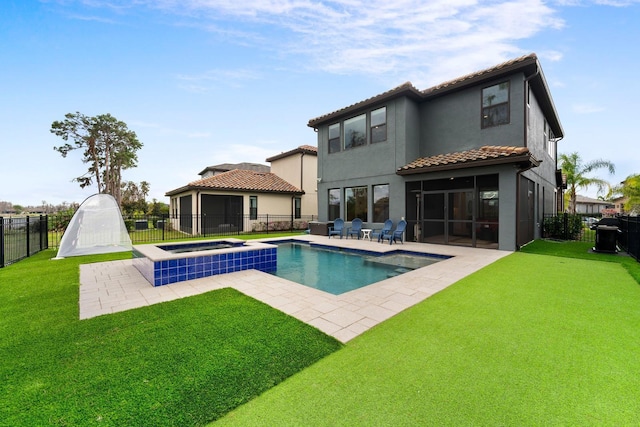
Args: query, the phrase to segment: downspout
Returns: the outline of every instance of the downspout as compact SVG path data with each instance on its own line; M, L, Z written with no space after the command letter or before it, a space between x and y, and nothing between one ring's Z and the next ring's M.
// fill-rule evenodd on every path
M520 209L520 182L522 173L532 168L532 166L525 168L520 168L516 174L516 240L515 245L516 251L520 250L519 240L520 234L520 219L519 215ZM528 148L528 121L529 117L527 114L527 110L529 107L529 101L528 97L529 93L529 82L534 78L540 75L540 67L536 61L536 71L524 80L525 88L525 106L524 104L525 111L524 136L523 146Z
M304 158L305 154L303 151L301 154L300 174L300 188L303 192L304 190Z

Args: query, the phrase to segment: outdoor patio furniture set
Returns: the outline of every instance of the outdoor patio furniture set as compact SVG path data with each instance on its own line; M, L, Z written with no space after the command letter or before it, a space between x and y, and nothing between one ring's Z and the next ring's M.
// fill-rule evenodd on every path
M407 224L406 220L400 220L393 230L393 220L387 219L381 229L375 229L363 228L363 221L358 218L353 219L350 227L345 227L345 222L342 218L338 218L333 221L333 226L329 227L328 232L328 236L338 236L342 239L343 235L348 238L354 235L357 239L364 238L369 238L369 240L376 238L379 243L388 240L390 244L399 241L404 244L404 234Z

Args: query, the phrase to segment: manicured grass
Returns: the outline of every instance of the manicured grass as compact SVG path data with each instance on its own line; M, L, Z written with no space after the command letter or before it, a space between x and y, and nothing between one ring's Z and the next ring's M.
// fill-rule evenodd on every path
M615 426L640 424L640 287L623 266L628 258L587 253L586 248L566 246L561 248L542 241L537 250L564 256L515 253L489 266L370 330L335 353L232 412L214 424L250 426L311 426L518 425ZM528 245L527 251L533 252L537 247Z
M234 290L226 289L179 300L81 321L78 317L78 265L83 263L124 258L131 254L118 254L50 260L56 252L49 250L0 270L0 425L15 426L54 425L114 425L121 426L202 425L215 419L341 347L340 343L315 329Z

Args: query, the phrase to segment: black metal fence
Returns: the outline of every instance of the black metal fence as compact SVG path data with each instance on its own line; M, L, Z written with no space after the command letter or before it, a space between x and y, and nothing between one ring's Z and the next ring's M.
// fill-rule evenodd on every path
M595 231L590 228L593 222L592 217L564 213L555 215L545 215L542 234L544 238L548 238L562 240L567 240L587 242L593 242L595 239Z
M0 217L0 268L4 267L48 248L48 221L47 216L41 216L37 217L30 216L22 217L12 217L8 218Z
M278 232L291 232L308 230L310 221L318 220L316 216L303 216L299 218L295 218L290 215L278 215L265 214L261 215L153 215L127 216L123 218L133 244L193 238L210 237L220 237L247 234L266 234ZM63 234L73 215L49 215L49 247L58 247Z
M553 238L561 240L568 240L595 243L596 237L596 230L591 228L595 220L600 219L587 216L565 214L545 216L543 228L543 237L548 238ZM617 240L618 246L640 262L640 218L631 216L617 216L620 225Z
M633 256L636 260L640 261L640 217L622 216L624 217L619 217L620 223L620 228L621 232L618 241L620 247L624 249L629 255Z

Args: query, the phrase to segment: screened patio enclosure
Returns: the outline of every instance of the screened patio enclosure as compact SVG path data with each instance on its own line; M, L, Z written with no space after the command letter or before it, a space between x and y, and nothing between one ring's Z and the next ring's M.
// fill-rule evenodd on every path
M406 217L409 225L407 229L407 240L426 243L445 244L498 249L499 204L498 174L454 178L406 182Z

